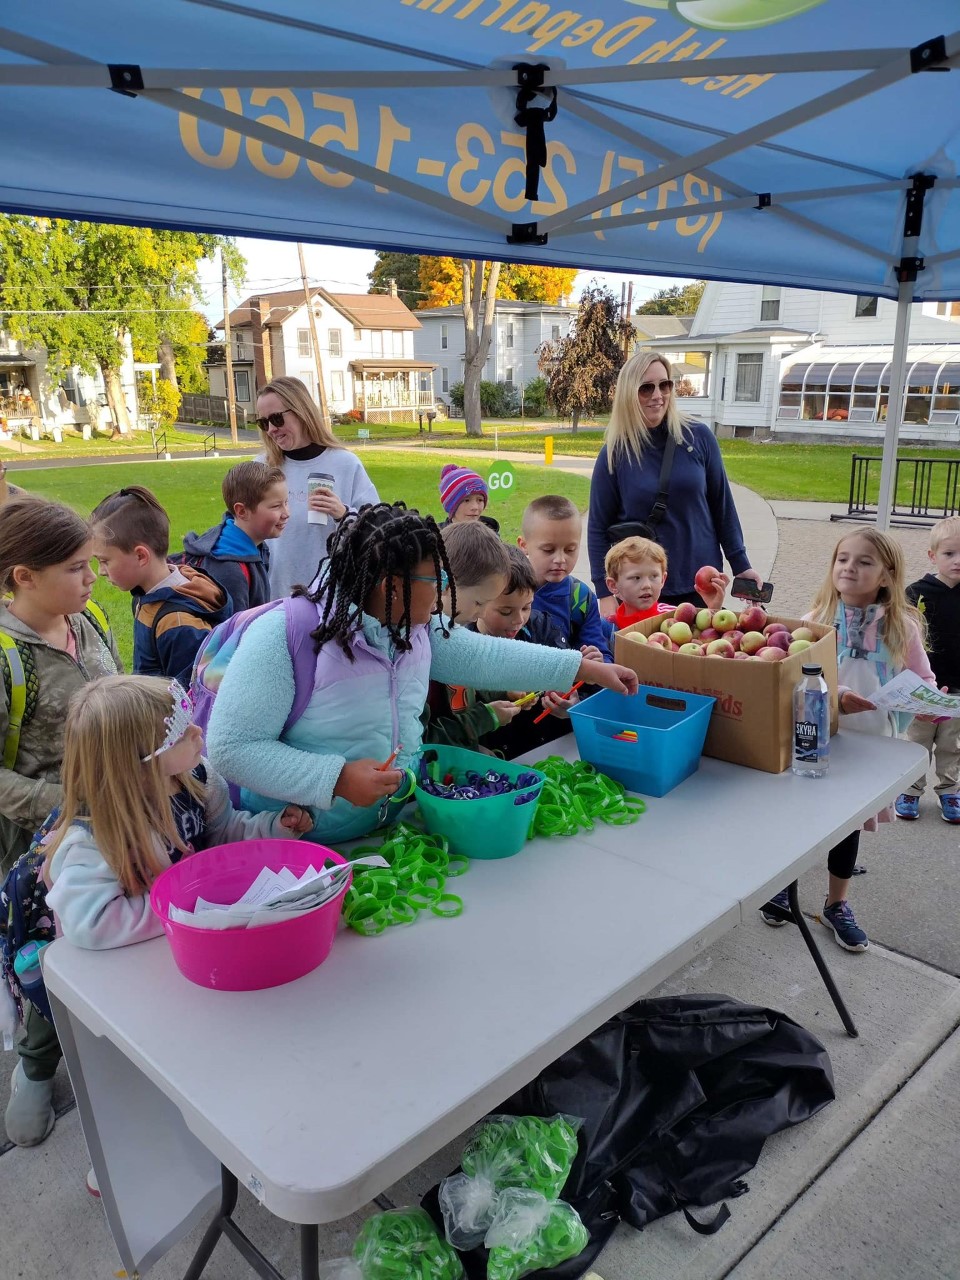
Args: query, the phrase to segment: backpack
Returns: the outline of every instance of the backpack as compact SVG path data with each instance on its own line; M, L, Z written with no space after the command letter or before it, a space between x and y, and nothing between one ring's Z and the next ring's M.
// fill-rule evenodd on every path
M168 554L166 558L169 563L179 566L186 565L202 572L216 581L215 577L206 567L206 561L211 558L205 555L193 555L183 551L176 553ZM238 560L234 562L238 565L249 589L252 582L252 577L250 567L246 562Z
M22 1022L24 1001L29 1001L44 1019L54 1021L41 975L36 969L27 988L16 969L17 956L23 948L39 949L56 938L54 916L47 906L43 870L45 859L44 841L54 827L59 816L59 808L55 808L35 834L28 850L14 864L0 887L0 980L9 988Z
M29 645L22 645L6 632L0 630L0 654L3 660L3 682L8 688L9 711L7 732L3 747L2 766L12 770L16 764L23 727L32 719L39 695L39 684L33 659ZM103 642L110 647L111 632L108 619L101 607L92 600L85 605L84 614L94 627Z
M226 669L250 624L277 607L284 610L286 622L286 637L293 667L295 690L293 705L284 725L284 732L304 714L313 690L316 666L316 654L311 635L318 625L317 607L303 595L273 601L232 615L213 629L203 642L197 654L191 679L190 692L194 709L194 722L202 729L205 739L214 703Z

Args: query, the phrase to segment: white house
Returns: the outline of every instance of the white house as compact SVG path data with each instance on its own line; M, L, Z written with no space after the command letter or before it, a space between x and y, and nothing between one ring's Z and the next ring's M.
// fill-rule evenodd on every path
M37 436L41 433L57 435L62 428L107 425L109 421L103 378L99 370L89 375L72 366L53 378L48 371L48 353L44 348L30 349L0 328L0 437L8 438L15 433ZM119 370L121 387L132 426L138 427L138 409L135 368L130 337L125 335L124 357Z
M791 288L729 283L708 283L688 335L658 338L645 344L690 360L692 353L701 352L706 364L703 394L684 400L684 405L723 436L764 436L793 441L842 439L881 441L886 418L896 307L892 300ZM927 303L913 305L907 362L908 370L902 438L917 443L960 441L960 304Z
M435 409L432 374L434 365L415 355L414 340L421 323L395 294L334 294L320 287L311 287L310 294L321 350L321 361L328 404L332 414L359 410L367 421L395 421ZM258 389L275 376L289 375L301 379L316 398L316 365L312 347L310 322L302 289L250 296L230 313L235 402L253 416ZM221 362L207 364L211 396L226 396L226 365ZM223 330L223 320L214 327Z
M483 376L485 381L506 383L519 389L539 376L537 349L542 343L567 336L577 315L577 307L498 299L495 305L494 330ZM455 305L416 311L423 331L417 335L417 349L421 358L438 368L438 397L450 406L449 388L463 380L464 346L464 328L462 306Z

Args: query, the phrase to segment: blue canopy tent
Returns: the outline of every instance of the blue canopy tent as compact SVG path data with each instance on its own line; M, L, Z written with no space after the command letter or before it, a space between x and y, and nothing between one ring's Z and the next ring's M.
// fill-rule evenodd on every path
M346 9L305 0L156 0L146 9L126 0L49 0L8 15L0 34L0 208L13 211L622 271L787 284L899 299L879 510L879 525L887 525L902 404L910 301L960 299L960 97L955 70L960 51L957 0L588 0L574 9L560 0L367 0Z

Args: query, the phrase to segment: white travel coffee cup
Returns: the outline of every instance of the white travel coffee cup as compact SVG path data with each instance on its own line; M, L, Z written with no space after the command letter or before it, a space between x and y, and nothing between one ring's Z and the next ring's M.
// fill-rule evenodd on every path
M326 473L310 473L307 478L307 487L308 497L318 491L325 491L333 493L335 489L333 476ZM328 523L329 516L323 512L308 508L308 523L324 525Z

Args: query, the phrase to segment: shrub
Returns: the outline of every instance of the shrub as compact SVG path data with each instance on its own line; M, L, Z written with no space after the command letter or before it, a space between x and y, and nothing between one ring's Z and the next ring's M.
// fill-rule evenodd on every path
M507 418L515 416L519 409L519 397L515 387L502 381L495 383L480 381L480 392L481 414L486 418Z
M138 390L139 407L141 412L153 418L161 429L171 428L177 421L182 398L179 390L166 380L158 379L155 386L151 384L141 384Z
M453 407L462 413L464 408L464 385L462 381L450 386L447 393Z
M539 376L528 383L524 389L524 414L533 417L542 417L548 412L548 385L545 377Z

